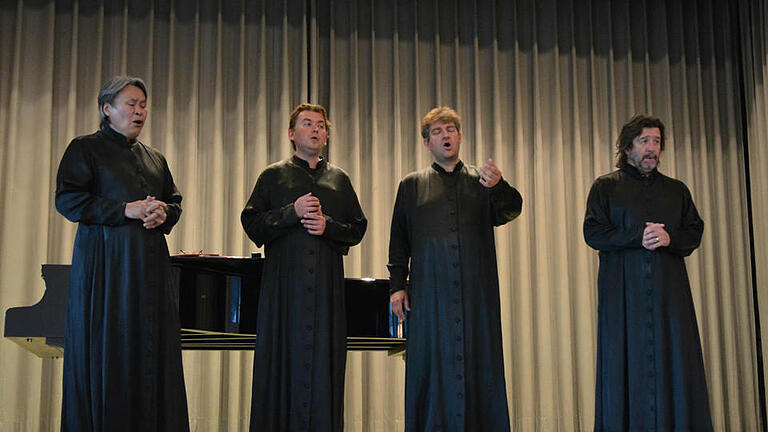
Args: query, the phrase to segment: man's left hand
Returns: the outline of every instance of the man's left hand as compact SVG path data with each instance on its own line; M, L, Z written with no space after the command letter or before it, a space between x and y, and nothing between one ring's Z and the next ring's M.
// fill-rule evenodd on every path
M151 196L146 197L146 203L145 210L146 216L142 218L144 229L152 229L156 228L164 223L167 217L166 211L167 205L165 202L158 200Z
M322 212L317 212L309 213L304 216L301 220L302 224L309 234L318 236L323 235L326 225L326 221L325 217Z
M643 247L649 250L655 250L660 247L665 247L670 245L670 237L668 233L664 228L664 224L651 222L646 222L646 227L644 230L642 242Z
M479 169L480 178L479 181L481 184L487 188L492 188L500 181L501 177L501 172L496 166L490 157L486 162L484 166Z

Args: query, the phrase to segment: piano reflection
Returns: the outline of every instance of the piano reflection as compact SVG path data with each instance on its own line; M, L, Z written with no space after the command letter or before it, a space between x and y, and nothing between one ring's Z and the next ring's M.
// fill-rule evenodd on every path
M171 256L172 277L178 288L182 349L203 350L253 350L256 336L256 315L261 275L264 259L258 256L246 257L193 256ZM4 336L42 358L63 357L66 310L70 265L43 264L41 269L46 289L40 301L33 306L9 308L6 312ZM405 328L391 310L389 303L389 288L387 279L345 278L348 329L347 346L348 350L388 350L392 355L405 350Z

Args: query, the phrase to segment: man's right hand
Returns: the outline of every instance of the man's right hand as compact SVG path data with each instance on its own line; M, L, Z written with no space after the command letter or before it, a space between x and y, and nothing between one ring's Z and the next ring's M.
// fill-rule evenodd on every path
M410 312L410 307L409 298L406 290L400 290L393 293L390 297L393 313L401 319L399 320L406 321L406 311Z
M297 217L302 218L307 214L316 212L320 211L321 206L318 198L313 196L311 192L306 194L299 197L294 203L294 209Z

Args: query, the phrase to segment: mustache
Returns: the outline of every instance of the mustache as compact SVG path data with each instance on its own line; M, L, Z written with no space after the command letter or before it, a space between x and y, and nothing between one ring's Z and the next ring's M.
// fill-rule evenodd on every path
M643 156L643 159L649 159L658 160L658 156L656 154L650 153Z

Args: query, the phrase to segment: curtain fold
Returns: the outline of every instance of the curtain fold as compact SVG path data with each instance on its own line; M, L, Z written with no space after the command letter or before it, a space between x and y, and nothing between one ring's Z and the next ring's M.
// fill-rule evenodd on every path
M398 180L432 161L419 136L419 119L434 105L452 105L463 118L461 159L476 166L493 157L506 179L523 193L522 217L496 230L507 392L514 430L592 430L594 413L597 254L584 244L581 228L587 192L594 178L613 169L613 146L620 127L633 113L644 112L663 118L669 131L659 170L687 183L706 226L701 247L686 260L699 324L715 430L759 430L760 424L758 385L757 353L747 192L751 195L755 271L762 330L768 331L768 186L766 145L768 13L762 1L616 1L304 0L252 1L0 0L0 277L0 327L8 307L35 304L43 294L40 263L69 263L76 228L53 209L56 168L71 138L94 131L98 124L96 97L102 81L120 72L144 77L149 87L149 120L140 138L164 153L184 198L182 219L168 238L169 249L243 256L258 251L242 231L238 216L260 172L269 164L291 155L286 119L294 105L308 100L325 105L333 123L327 157L350 175L370 224L365 239L345 257L346 275L385 278L391 214ZM248 352L187 352L183 353L192 431L246 431L250 410L252 354ZM3 338L0 356L0 430L59 430L62 360L40 360ZM381 352L350 352L347 365L345 431L403 430L404 360Z

